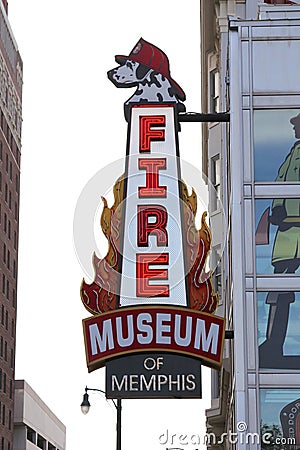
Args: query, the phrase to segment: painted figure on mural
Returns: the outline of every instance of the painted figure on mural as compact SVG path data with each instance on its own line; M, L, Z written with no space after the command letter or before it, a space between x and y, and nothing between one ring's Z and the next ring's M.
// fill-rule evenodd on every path
M270 223L278 227L274 241L272 256L272 264L274 268L274 273L281 274L292 274L296 272L300 264L300 198L277 198L272 201L271 212L269 219ZM295 301L295 292L269 292L267 296L266 302L269 306L269 313L266 336L266 340L259 346L260 362L260 366L272 368L276 363L276 367L287 367L294 363L298 365L298 361L292 358L283 356L283 347L287 331L289 318L290 304ZM300 182L300 140L297 140L291 149L285 160L279 169L276 181L281 182ZM290 122L293 126L296 139L300 139L300 113L296 116L291 118Z

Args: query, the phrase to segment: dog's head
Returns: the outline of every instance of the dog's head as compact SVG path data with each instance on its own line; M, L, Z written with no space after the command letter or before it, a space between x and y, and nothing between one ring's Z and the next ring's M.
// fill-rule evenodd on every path
M151 69L140 63L127 59L123 64L115 68L110 70L107 74L109 79L118 87L132 87L136 86L144 80L148 73L152 71Z

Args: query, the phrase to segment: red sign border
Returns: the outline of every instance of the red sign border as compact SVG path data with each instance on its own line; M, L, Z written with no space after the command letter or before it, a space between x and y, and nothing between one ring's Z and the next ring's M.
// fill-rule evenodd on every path
M103 313L82 320L85 345L87 366L89 373L104 366L106 362L115 357L138 353L164 352L190 356L200 360L204 360L206 365L215 369L219 369L222 363L223 350L225 333L225 319L221 317L184 307L173 305L151 305L143 305L124 307L111 311ZM177 348L177 350L170 348L172 346L165 344L161 346L150 347L146 345L136 348L125 347L123 351L114 351L110 350L106 352L105 356L98 357L93 359L89 357L91 348L90 341L88 334L88 326L94 322L101 321L112 318L113 319L122 315L136 314L136 316L140 313L148 313L156 314L160 312L164 313L168 312L172 314L179 313L186 316L189 315L202 319L207 324L217 323L220 327L218 338L217 351L216 357L212 358L204 355L200 348L198 352L184 351L184 347Z

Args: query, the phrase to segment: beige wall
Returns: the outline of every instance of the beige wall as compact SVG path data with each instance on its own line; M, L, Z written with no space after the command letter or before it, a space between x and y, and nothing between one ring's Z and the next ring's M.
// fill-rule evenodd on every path
M36 450L38 447L26 439L26 427L29 427L42 436L47 441L54 445L57 450L65 450L66 430L64 425L53 413L29 385L23 380L17 380L15 384L15 406L14 425L15 429L14 438L14 450Z

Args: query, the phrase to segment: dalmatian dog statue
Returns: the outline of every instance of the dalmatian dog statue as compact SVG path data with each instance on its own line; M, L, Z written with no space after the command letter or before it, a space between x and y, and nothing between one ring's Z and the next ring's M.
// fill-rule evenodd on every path
M124 104L125 117L127 121L130 113L130 108L132 104L141 103L176 103L178 112L185 112L185 106L181 102L185 100L185 94L178 84L171 78L168 58L160 49L147 42L141 38L128 56L115 56L116 62L120 65L108 72L108 78L113 82L115 86L127 88L132 87L136 87L136 91Z

